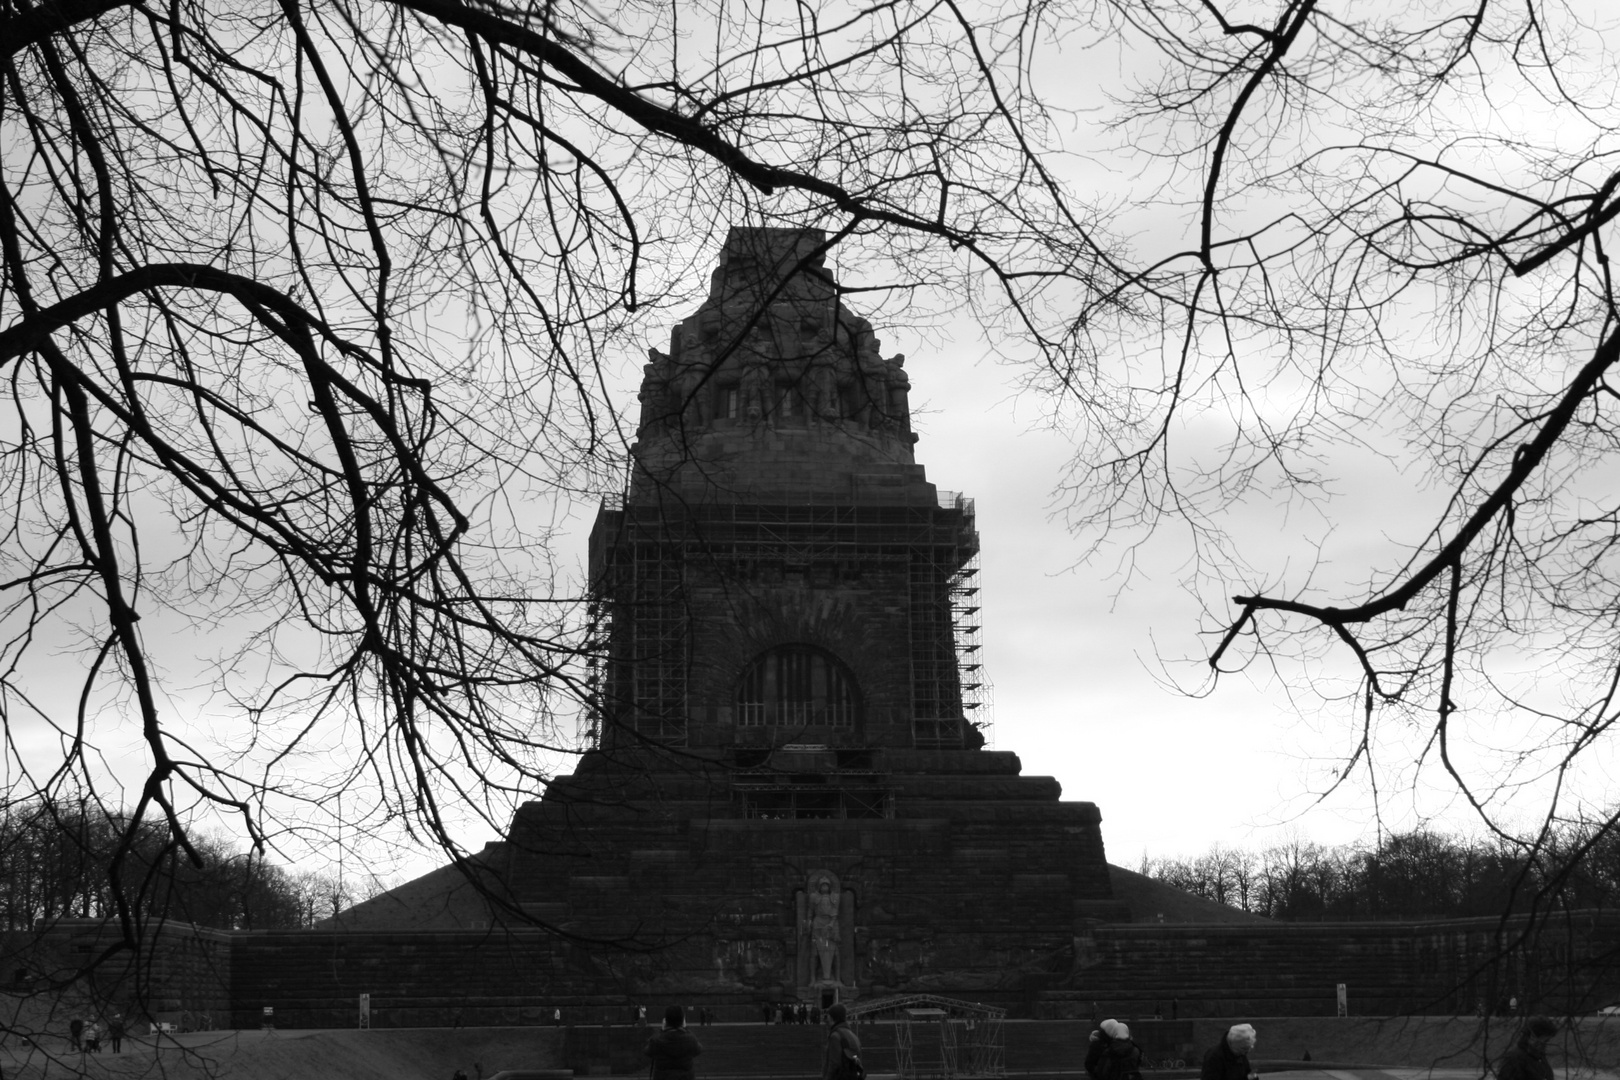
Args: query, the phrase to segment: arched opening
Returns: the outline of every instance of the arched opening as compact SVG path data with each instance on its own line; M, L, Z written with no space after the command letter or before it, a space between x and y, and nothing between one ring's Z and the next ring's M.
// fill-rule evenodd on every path
M855 725L860 705L859 691L853 675L843 663L828 652L808 645L790 644L773 648L757 656L743 672L736 690L736 721L739 726L833 727L846 729Z

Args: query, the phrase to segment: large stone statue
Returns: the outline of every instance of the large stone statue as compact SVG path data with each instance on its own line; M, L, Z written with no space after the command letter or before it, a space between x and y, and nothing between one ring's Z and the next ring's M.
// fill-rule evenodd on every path
M653 348L648 348L649 363L644 366L644 381L638 396L641 407L638 434L651 434L663 431L670 426L670 387L667 373L670 367L670 357Z
M841 898L834 890L828 875L819 875L807 897L807 915L805 931L809 935L812 948L811 983L839 983L838 957L841 938L839 918Z
M840 986L846 992L853 990L856 963L854 954L855 918L855 898L853 893L842 888L838 876L831 870L824 867L808 871L804 888L796 891L797 986L802 990Z

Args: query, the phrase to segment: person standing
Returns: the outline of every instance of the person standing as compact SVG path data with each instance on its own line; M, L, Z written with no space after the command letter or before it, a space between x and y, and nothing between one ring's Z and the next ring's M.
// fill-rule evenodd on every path
M825 1012L831 1024L824 1050L821 1074L821 1080L844 1080L848 1074L845 1064L850 1058L859 1063L861 1047L858 1037L847 1023L847 1009L843 1003L838 1002L831 1005Z
M670 1005L665 1012L663 1028L650 1038L646 1048L646 1055L652 1063L650 1080L694 1080L694 1059L702 1053L703 1048L697 1039L685 1028L685 1013L681 1005Z
M84 1022L82 1018L76 1016L71 1018L68 1025L70 1049L74 1051L80 1051L82 1047L82 1039L84 1027Z
M1257 1074L1251 1066L1249 1056L1256 1042L1256 1032L1253 1026L1245 1023L1231 1026L1219 1043L1205 1054L1199 1080L1256 1080Z
M1085 1070L1092 1080L1140 1080L1143 1054L1139 1046L1131 1039L1128 1026L1115 1019L1106 1019L1091 1033L1085 1063Z
M1554 1021L1544 1016L1533 1016L1527 1020L1515 1046L1504 1054L1497 1071L1497 1080L1554 1080L1554 1073L1546 1054L1546 1046L1558 1029Z
M121 1045L125 1032L125 1022L120 1012L114 1012L108 1022L108 1035L112 1052L118 1054L121 1050Z

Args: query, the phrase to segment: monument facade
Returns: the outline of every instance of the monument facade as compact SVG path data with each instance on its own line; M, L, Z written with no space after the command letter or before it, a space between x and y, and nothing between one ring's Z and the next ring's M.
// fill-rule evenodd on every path
M517 814L506 843L486 857L524 911L571 936L631 946L602 954L603 976L629 992L683 993L695 1000L834 1000L901 991L1012 995L1067 975L1085 925L1123 914L1111 894L1096 806L1061 800L1053 778L1023 775L1015 754L988 748L976 712L979 696L977 537L972 500L936 489L915 459L904 358L882 356L870 324L847 307L821 256L822 234L774 229L732 229L705 300L646 364L631 479L624 497L602 508L591 537L592 608L601 645L593 751Z
M156 966L140 980L157 1008L215 1011L238 1027L258 1027L266 1007L284 1027L353 1026L359 994L379 1027L621 1022L650 1002L703 1006L724 1020L758 1019L761 1004L930 992L1006 1006L1021 1017L1141 1016L1179 1007L1181 1016L1332 1015L1341 981L1368 1015L1467 1010L1505 987L1548 1010L1576 1015L1613 1001L1620 924L1610 912L1565 912L1537 926L1493 919L1425 923L1273 924L1211 904L1165 923L1158 885L1106 866L1097 807L1063 800L1054 779L1023 775L1015 753L987 747L977 712L977 535L972 501L936 490L915 461L904 363L881 355L870 327L843 303L812 232L733 230L705 301L646 366L632 480L596 520L590 553L599 660L592 748L463 870L448 866L350 909L317 931L233 932L157 925ZM58 925L34 968L70 980L121 931L117 924L89 920ZM1528 943L1503 959L1503 932Z

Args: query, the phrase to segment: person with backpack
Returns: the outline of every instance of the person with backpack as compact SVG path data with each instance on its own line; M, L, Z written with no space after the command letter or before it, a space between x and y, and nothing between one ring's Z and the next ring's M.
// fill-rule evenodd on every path
M681 1005L670 1005L665 1012L663 1028L650 1038L646 1048L646 1055L651 1061L650 1080L694 1080L694 1059L702 1053L703 1048L697 1039L685 1028L685 1012Z
M866 1072L860 1057L861 1047L859 1039L847 1023L847 1007L839 1001L831 1005L824 1013L831 1023L823 1057L821 1080L865 1080Z
M1132 1039L1127 1025L1115 1019L1106 1019L1090 1034L1085 1069L1091 1080L1141 1080L1142 1050Z

